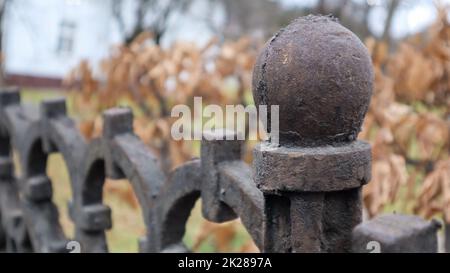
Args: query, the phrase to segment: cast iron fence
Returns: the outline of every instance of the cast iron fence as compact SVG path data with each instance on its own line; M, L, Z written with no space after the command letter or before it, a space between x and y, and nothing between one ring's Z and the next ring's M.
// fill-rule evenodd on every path
M160 168L158 160L146 146L133 132L133 114L128 108L115 108L103 112L103 135L87 144L73 120L67 116L65 99L45 100L39 107L21 104L19 89L5 87L0 94L0 247L9 252L68 252L71 247L69 241L74 240L80 244L82 252L107 252L108 248L104 231L112 227L111 209L103 203L102 189L106 178L129 180L139 202L147 232L145 237L139 240L139 249L143 252L188 252L182 241L187 220L196 201L201 197L203 217L219 224L239 217L259 249L264 252L433 252L437 251L437 234L440 224L435 221L427 222L416 216L396 215L384 215L362 224L362 187L371 180L371 149L369 144L355 139L369 104L372 85L372 76L370 58L364 48L330 18L309 17L294 22L270 41L257 62L254 77L254 96L257 104L273 104L280 101L280 144L276 145L270 141L260 143L254 150L253 168L241 160L242 141L229 141L226 135L231 132L217 133L201 143L201 157L187 162L167 175ZM341 81L333 75L336 85L323 87L324 81L305 71L292 71L289 54L296 54L305 58L304 62L318 62L300 51L313 47L290 43L301 31L310 29L311 23L317 27L316 32L302 33L303 37L329 29L334 39L345 39L345 47L338 50L351 50L352 59L357 65L344 65L342 69L353 71L352 77L360 81L355 83L348 79ZM68 206L69 214L75 225L75 238L66 238L59 221L59 213L52 199L52 183L46 173L48 156L53 153L61 153L70 174L72 200ZM309 104L316 96L308 90L321 93L321 105ZM14 170L13 149L17 154L20 167L20 175ZM318 56L327 59L334 49L326 49L327 43ZM328 134L341 129L341 125L350 127L349 134ZM335 111L340 115L338 120L326 120L329 111ZM295 41L301 43L317 41L317 37ZM299 85L310 89L298 93ZM341 93L350 87L351 96ZM308 23L308 28L299 26Z

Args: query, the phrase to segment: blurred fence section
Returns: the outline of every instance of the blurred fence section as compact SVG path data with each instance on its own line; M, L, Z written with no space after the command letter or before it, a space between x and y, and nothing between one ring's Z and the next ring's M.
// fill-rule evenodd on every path
M111 210L103 203L102 188L106 177L113 179L128 178L139 200L148 234L139 241L142 252L188 252L182 241L187 219L197 199L202 198L204 217L213 222L225 222L239 217L260 250L268 252L338 252L371 250L369 242L376 241L387 251L437 251L436 232L440 224L426 222L418 218L398 215L384 216L358 226L352 234L352 230L361 220L361 195L359 190L351 190L360 188L361 166L370 167L370 146L362 141L342 148L274 148L264 142L255 149L256 180L262 190L253 181L252 169L240 159L242 142L226 140L226 135L216 135L214 140L203 141L201 158L187 162L167 176L162 172L155 157L132 131L132 111L123 107L105 111L103 136L88 143L82 137L75 124L65 113L65 101L61 99L42 102L40 109L20 103L20 92L11 89L1 91L0 194L1 208L0 243L6 252L67 252L72 249L67 243L73 239L80 243L82 252L106 252L108 248L104 231L112 227ZM73 195L69 210L76 227L75 238L66 238L58 221L58 211L52 200L52 185L46 174L47 157L56 151L62 154L69 170ZM341 179L342 185L351 189L323 188L315 183L326 178L330 181ZM289 179L301 181L305 178L304 191L285 191L289 186ZM21 175L15 176L12 151L16 151L20 159ZM347 172L352 176L342 178L329 176ZM282 165L299 166L291 169Z
M362 188L371 180L372 162L371 144L356 139L370 104L374 75L370 54L356 36L329 17L309 16L295 21L277 34L269 41L256 62L253 77L253 95L257 105L278 105L280 109L278 130L272 127L269 140L260 143L253 150L253 167L241 160L243 142L236 140L233 132L222 130L204 133L200 158L186 162L170 172L165 171L160 161L133 131L133 112L127 108L113 108L103 112L103 130L99 137L86 141L73 120L68 116L64 99L46 100L38 107L21 103L19 90L11 88L0 91L0 246L11 252L66 252L72 249L74 239L82 252L108 252L105 230L112 228L111 209L103 203L103 188L105 179L128 179L138 200L146 228L146 235L138 241L141 252L189 252L182 241L189 215L197 199L201 198L203 217L212 222L222 223L239 217L261 252L437 252L437 231L442 225L435 221L428 222L416 216L396 215L379 216L362 224L363 199ZM73 195L68 209L75 226L75 238L66 238L60 224L58 211L52 200L52 183L46 173L47 157L56 152L61 153L68 167ZM14 163L12 150L18 154L18 161ZM13 171L19 165L20 172Z

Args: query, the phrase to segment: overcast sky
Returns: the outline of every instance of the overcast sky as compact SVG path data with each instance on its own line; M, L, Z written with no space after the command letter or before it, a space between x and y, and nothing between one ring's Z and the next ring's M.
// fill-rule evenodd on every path
M401 0L401 3L393 19L392 34L395 38L400 38L407 35L415 33L423 29L434 21L436 17L436 9L433 0ZM385 8L381 7L379 3L385 2L383 0L352 0L355 1L368 1L375 5L370 15L369 21L371 30L378 35L382 33L387 12ZM318 0L280 0L285 6L311 6L316 4ZM446 4L450 4L450 0L441 0L442 3Z

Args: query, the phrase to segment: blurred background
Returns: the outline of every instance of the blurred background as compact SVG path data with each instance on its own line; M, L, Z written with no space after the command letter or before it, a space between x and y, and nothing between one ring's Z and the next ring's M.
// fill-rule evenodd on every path
M374 95L360 138L370 141L373 146L373 179L364 190L365 217L369 218L384 212L414 213L427 218L435 217L450 224L450 136L450 44L449 1L412 0L116 0L0 0L0 48L1 54L0 85L20 85L24 102L39 103L42 99L66 95L70 113L87 139L99 136L102 130L101 111L119 105L132 107L135 114L135 133L159 156L163 169L167 172L189 159L199 155L199 143L194 141L173 141L170 136L170 110L176 104L192 105L194 96L202 96L204 104L252 104L251 76L254 59L266 40L296 17L311 14L331 14L361 38L371 52L375 73ZM113 229L107 233L112 252L137 252L137 238L146 233L138 203L129 184L124 181L106 181L104 189L105 201L113 210ZM189 218L185 243L196 252L253 252L257 250L248 234L238 220L224 224L213 224L201 218L199 202ZM60 209L61 221L68 236L73 236L73 225L68 218L66 204L71 198L68 175L63 158L57 154L49 157L48 172L53 181L54 201ZM247 143L245 160L250 163L253 143Z

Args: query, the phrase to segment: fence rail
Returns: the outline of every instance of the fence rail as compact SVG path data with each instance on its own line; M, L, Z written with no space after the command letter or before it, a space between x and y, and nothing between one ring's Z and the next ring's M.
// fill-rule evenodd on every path
M414 216L392 215L384 216L362 223L361 188L370 181L371 152L369 143L355 140L368 107L372 84L371 62L365 48L353 34L327 17L308 17L296 21L274 37L267 45L256 65L254 77L254 96L257 104L280 104L280 146L269 141L260 143L255 149L253 166L247 165L241 158L242 141L226 141L228 132L216 133L201 142L201 158L187 162L167 175L161 170L158 160L133 132L133 115L129 108L116 108L104 111L103 136L88 143L79 132L74 121L67 115L65 99L46 100L38 107L21 103L18 88L6 88L0 92L0 247L9 252L68 252L67 243L73 239L80 243L82 252L108 252L105 230L112 228L111 209L103 203L102 189L106 178L115 179L128 178L139 202L147 232L139 241L139 249L143 252L182 252L189 251L182 242L187 220L196 201L201 197L203 217L210 221L220 223L239 218L260 250L264 252L345 252L392 251L433 252L437 250L437 231L440 225L436 221L428 222ZM308 72L299 77L292 68L298 60L288 57L310 52L298 52L305 48L311 50L313 46L300 44L293 47L288 39L297 39L307 22L319 35L332 35L337 39L345 39L346 50L351 50L352 62L344 67L359 78L356 84L334 78L339 88L323 85L323 80ZM75 225L75 239L66 237L59 222L58 210L52 200L52 183L46 173L47 157L53 153L61 153L68 168L73 196L68 208L70 216ZM12 150L17 153L21 172L16 176ZM310 104L314 95L321 93L323 105ZM324 48L325 52L317 58L329 58L331 48ZM341 116L330 116L328 112L336 112ZM341 90L348 90L356 95L348 95ZM306 86L307 90L297 90L299 86Z

